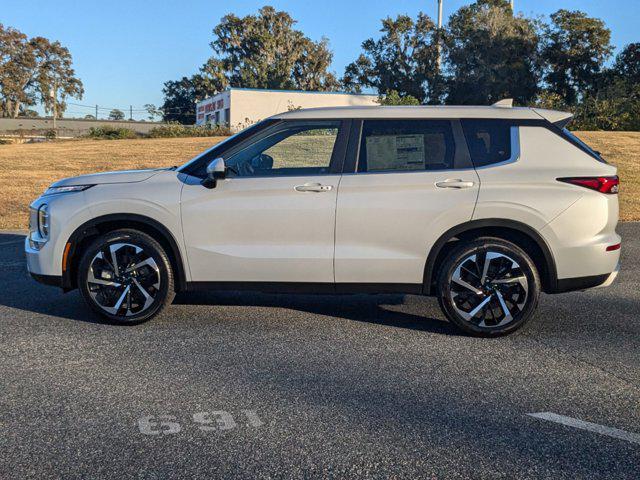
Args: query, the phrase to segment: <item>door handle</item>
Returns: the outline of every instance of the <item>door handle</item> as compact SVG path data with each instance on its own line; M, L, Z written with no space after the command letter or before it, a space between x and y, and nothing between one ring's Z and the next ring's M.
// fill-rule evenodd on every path
M436 187L443 188L454 188L456 189L469 188L474 186L474 182L470 181L465 181L461 179L448 179L443 181L437 182L435 183Z
M305 183L307 184L299 185L295 186L294 189L299 192L325 192L329 191L333 189L333 185L323 185L319 183Z

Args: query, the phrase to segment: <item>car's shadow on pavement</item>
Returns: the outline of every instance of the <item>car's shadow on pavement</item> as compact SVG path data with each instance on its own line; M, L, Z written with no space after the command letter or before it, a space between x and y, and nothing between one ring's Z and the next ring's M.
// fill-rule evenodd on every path
M449 323L445 321L399 310L390 307L403 305L406 299L405 295L392 294L370 295L306 295L270 294L255 292L186 292L178 294L173 304L188 305L198 305L281 308L355 321L448 335L459 335L458 331Z
M187 292L178 294L173 302L177 305L197 305L281 308L356 321L449 335L458 335L457 331L447 322L411 313L390 309L385 307L403 304L406 298L402 295L292 295L226 291L224 292ZM37 284L27 273L23 249L24 234L0 233L0 305L6 306L27 312L90 323L109 324L85 305L76 291L64 294L58 289ZM171 306L165 313L165 318L171 318Z

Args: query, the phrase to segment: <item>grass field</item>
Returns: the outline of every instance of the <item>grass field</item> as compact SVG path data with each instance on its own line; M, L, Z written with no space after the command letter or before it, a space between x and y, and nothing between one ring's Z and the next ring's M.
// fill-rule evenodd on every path
M27 227L27 208L30 202L46 189L53 182L59 179L91 172L169 166L182 164L195 155L218 142L222 138L211 137L205 138L150 139L105 141L83 140L36 144L0 145L0 229L23 229ZM618 166L622 181L621 198L621 220L640 220L640 132L578 132L579 136L595 149L600 151L608 161Z

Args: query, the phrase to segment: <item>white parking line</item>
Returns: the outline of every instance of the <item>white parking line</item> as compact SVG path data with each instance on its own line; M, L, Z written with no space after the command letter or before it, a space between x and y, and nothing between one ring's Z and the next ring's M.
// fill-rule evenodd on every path
M529 416L557 423L575 428L593 432L634 443L640 444L640 434L633 433L618 429L580 420L570 417L564 416L549 412L542 412L538 413L532 413L526 414Z

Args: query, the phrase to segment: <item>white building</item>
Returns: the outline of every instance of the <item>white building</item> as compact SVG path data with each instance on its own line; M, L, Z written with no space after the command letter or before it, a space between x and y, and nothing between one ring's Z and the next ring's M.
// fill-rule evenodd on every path
M196 104L196 125L208 124L229 126L232 131L238 131L252 124L276 114L291 110L303 108L342 106L359 106L378 105L378 95L360 94L352 94L340 92L311 92L307 91L230 88Z

